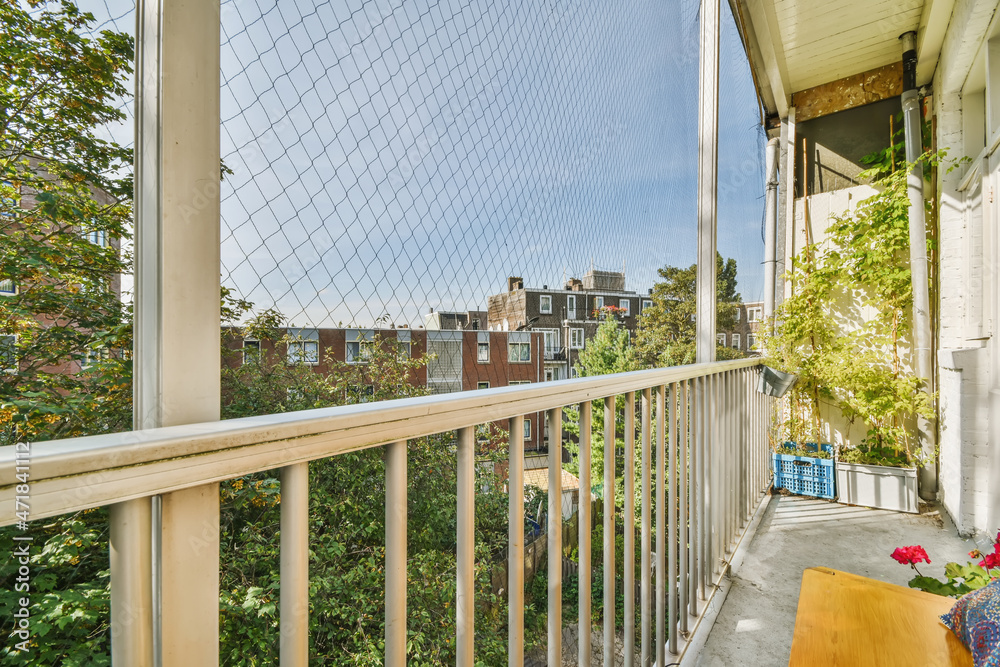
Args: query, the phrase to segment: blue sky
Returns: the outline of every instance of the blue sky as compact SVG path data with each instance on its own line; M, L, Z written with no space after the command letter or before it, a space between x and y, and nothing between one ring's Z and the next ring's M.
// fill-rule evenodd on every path
M299 325L419 323L429 308L445 310L484 307L487 295L503 290L508 275L521 275L529 286L560 285L565 276L580 276L590 267L627 270L627 288L644 291L653 284L657 267L694 263L697 128L698 4L691 0L670 3L636 0L613 7L591 0L550 0L538 3L401 1L231 0L223 4L222 135L224 160L235 172L223 190L223 281L262 307L275 305ZM761 298L763 139L752 80L727 3L723 3L723 32L721 42L719 251L739 261L741 290L746 300ZM115 0L87 0L95 14L122 14L129 5ZM125 16L117 23L131 31L132 18Z

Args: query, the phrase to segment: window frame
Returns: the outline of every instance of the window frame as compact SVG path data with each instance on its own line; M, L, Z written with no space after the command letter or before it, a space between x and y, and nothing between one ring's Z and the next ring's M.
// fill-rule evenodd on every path
M649 308L653 306L653 300L649 299L642 299L640 305L640 312L642 312Z
M576 328L570 328L570 348L580 350L585 348L585 337L584 328L580 327ZM577 340L577 336L579 336L579 340Z
M522 435L524 441L528 441L533 440L532 423L531 418L524 418L523 423L523 430Z
M526 364L532 362L531 355L531 342L518 342L508 341L508 363ZM519 350L517 355L517 359L512 358L512 353L515 348ZM525 345L527 348L527 358L522 358Z
M539 314L552 314L553 299L552 295L548 294L544 294L539 296ZM545 304L547 303L547 309Z
M242 342L242 365L246 365L248 362L248 355L247 353L248 349L254 349L256 350L255 354L259 356L261 352L260 340L252 338L244 338ZM253 344L257 344L255 349ZM251 342L250 346L246 345Z
M491 354L490 347L490 342L477 341L477 363L490 363L490 358ZM484 359L481 353L484 348L486 350L486 354Z
M726 342L727 340L727 333L717 333L716 335L717 345L720 345L724 347L728 344Z
M605 307L605 300L603 296L594 296L594 311L598 311Z
M544 371L544 377L546 382L555 381L555 369L551 368L545 368Z
M489 389L490 387L490 382L488 381L477 381L477 390L485 389Z
M575 320L577 316L576 315L577 310L576 303L576 295L567 295L566 312L566 319L571 320ZM572 307L569 305L572 301Z
M18 334L0 334L0 373L9 374L17 374L19 371L19 365L16 348L18 341ZM5 339L10 339L9 359L6 355L2 342ZM6 366L5 363L12 363L12 366Z
M756 348L757 338L755 334L747 334L747 345L746 349L749 351L753 351L757 349Z
M625 298L623 299L619 299L619 308L624 311L624 316L631 316L630 299Z
M730 337L730 347L733 349L741 350L741 335L738 333L733 333Z
M12 279L2 279L0 282L0 296L15 296L19 293L18 284ZM4 289L4 284L9 283L10 285L10 289Z

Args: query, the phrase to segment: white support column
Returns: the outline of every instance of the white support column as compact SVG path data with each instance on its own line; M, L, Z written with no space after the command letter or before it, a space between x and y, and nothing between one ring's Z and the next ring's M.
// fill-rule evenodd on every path
M137 10L135 248L135 428L148 428L218 420L220 412L219 184L220 174L220 45L219 0L140 0ZM147 571L154 582L153 595L153 651L166 667L218 666L219 572L219 484L210 484L164 495L149 530L137 523L113 522L114 528L128 532L111 536L114 542L153 540L152 564L118 562L111 581L124 571ZM113 642L115 663L133 665L132 656L149 654L135 645L146 637L145 631ZM113 615L124 610L113 601Z
M280 536L280 665L284 667L308 665L309 612L309 478L308 463L297 463L280 469ZM389 457L394 460L387 462L387 541L387 553L392 551L392 556L387 556L386 574L387 610L393 607L389 602L399 600L388 595L390 586L399 584L399 524L401 519L402 545L402 573L403 601L401 617L405 633L406 463L406 442L389 445ZM387 637L393 625L401 616L386 612ZM402 450L402 480L399 474L399 449ZM399 497L402 493L402 511L399 517Z
M666 402L665 398L666 386L658 386L656 390L656 401L654 458L656 462L655 481L655 513L656 517L655 528L655 551L656 555L655 572L655 591L656 609L655 636L656 640L655 665L665 665L666 633L666 610L665 606L667 590L666 563L665 547L666 543L665 506L665 487L667 483L664 458L665 454Z
M590 665L592 657L591 634L591 549L592 527L591 498L591 478L592 402L586 401L580 405L579 449L580 501L578 532L579 571L578 576L578 619L586 619L580 623L583 629L579 632L578 651L578 665ZM523 667L523 662L515 666Z
M625 397L625 413L624 417L625 427L624 476L624 529L623 552L624 604L624 667L632 667L634 663L635 631L635 585L634 578L635 558L635 535L634 498L635 472L634 468L635 450L635 392L629 391Z
M508 667L523 667L523 639L524 575L524 520L523 477L524 457L523 434L524 416L518 416L510 419L508 484L509 506L508 526L509 534L508 564Z
M475 602L474 596L475 560L475 447L474 428L469 427L458 430L457 463L457 504L456 627L456 667L474 667L474 624Z
M640 617L641 621L640 640L640 664L644 667L651 665L650 642L651 598L651 517L651 439L651 390L643 389L641 399L641 520L640 545L641 569L640 582Z
M716 298L717 294L716 275L718 126L719 0L701 0L700 64L699 77L699 110L698 193L697 212L698 228L696 298L697 304L696 361L700 363L715 361Z
M562 408L547 410L549 428L548 483L547 548L548 552L547 629L547 660L549 665L557 665L561 663L562 649L562 490L561 482L562 426Z
M403 440L387 445L385 455L385 473L386 487L385 510L386 514L385 563L385 667L403 667L406 663L407 596L407 535L408 501L407 441ZM307 625L301 654L297 654L299 662L289 663L308 665L308 629ZM308 522L306 524L303 547L308 548ZM282 601L284 604L285 581L282 575ZM304 599L308 602L308 578ZM308 510L308 494L304 502ZM282 504L286 498L282 489ZM283 535L285 522L282 516ZM283 654L282 665L286 664ZM308 605L305 616L307 622ZM284 488L284 476L281 482ZM283 544L282 557L285 551Z
M604 399L604 505L603 562L604 566L603 581L603 663L605 667L614 667L615 661L615 513L615 397L611 396Z

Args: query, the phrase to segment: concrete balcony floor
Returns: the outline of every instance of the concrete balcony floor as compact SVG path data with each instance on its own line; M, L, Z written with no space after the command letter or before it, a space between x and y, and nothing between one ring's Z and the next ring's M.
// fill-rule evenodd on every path
M921 515L914 515L842 505L826 501L793 496L773 495L741 563L734 569L729 592L706 642L693 663L703 667L788 665L802 574L805 568L824 566L904 586L915 575L910 567L901 565L889 557L897 546L922 545L933 562L919 566L923 575L941 577L948 561L967 562L969 551L976 547L974 540L961 538L945 513L934 506L924 506Z

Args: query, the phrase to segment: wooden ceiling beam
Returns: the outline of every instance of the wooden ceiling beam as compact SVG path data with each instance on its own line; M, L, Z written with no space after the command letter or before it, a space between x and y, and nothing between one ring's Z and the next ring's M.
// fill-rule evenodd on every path
M800 122L824 116L901 95L902 91L902 60L895 63L850 76L797 92L792 95L792 104L796 109L796 120Z

